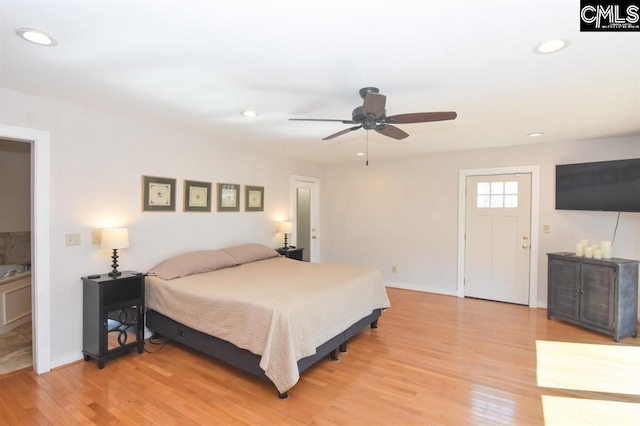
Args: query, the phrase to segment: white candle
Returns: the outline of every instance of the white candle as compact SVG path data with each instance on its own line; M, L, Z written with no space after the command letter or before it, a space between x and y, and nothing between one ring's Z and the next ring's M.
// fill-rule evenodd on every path
M583 244L579 243L577 244L576 245L576 255L577 257L581 257L584 256L584 248Z
M602 258L606 259L610 259L612 256L612 245L611 241L601 241L601 244Z
M596 259L601 259L602 257L602 253L600 249L594 249L593 254L593 258Z
M591 245L595 254L595 250L601 249L599 248L601 247L597 244L593 244Z
M593 256L593 248L590 246L586 247L585 246L584 253L585 257L588 258L592 258Z
M589 240L587 239L582 239L578 242L581 244L585 247L589 246Z

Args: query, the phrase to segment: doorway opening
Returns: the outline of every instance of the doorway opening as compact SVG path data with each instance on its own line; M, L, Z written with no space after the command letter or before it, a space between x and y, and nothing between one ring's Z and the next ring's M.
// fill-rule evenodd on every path
M291 185L291 205L293 228L293 244L298 248L303 249L302 254L303 261L312 262L320 262L319 245L320 230L319 225L319 216L320 212L319 205L320 180L317 178L301 176L292 176Z
M31 277L32 327L31 332L32 338L33 368L36 373L40 374L50 371L51 367L50 304L50 204L50 137L49 132L45 131L15 126L0 124L0 138L17 141L30 144L31 194L30 224L31 234L30 242L31 252Z
M0 139L0 376L33 366L32 343L32 308L31 275L31 220L31 144L19 141Z

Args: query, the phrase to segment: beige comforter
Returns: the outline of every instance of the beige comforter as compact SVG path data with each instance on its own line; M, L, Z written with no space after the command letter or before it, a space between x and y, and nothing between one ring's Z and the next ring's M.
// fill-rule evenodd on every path
M281 392L285 392L297 383L299 376L297 360L315 354L315 348L344 330L376 309L391 307L380 273L372 268L342 264L313 264L280 257L245 264L216 271L166 281L151 275L146 280L146 306L194 329L217 337L261 356L260 366Z

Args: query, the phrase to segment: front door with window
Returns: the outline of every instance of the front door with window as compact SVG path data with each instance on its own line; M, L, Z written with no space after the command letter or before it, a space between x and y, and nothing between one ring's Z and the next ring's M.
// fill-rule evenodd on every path
M510 175L467 176L465 261L465 296L527 305L529 301L530 237L531 219L531 174L514 174Z

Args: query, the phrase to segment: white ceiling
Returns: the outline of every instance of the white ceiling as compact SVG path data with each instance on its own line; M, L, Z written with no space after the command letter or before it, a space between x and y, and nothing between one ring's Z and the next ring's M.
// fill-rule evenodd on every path
M427 0L367 1L324 0L310 4L299 0L181 1L86 0L82 1L1 1L0 87L170 125L232 143L321 163L363 161L354 154L365 149L367 132L361 129L330 141L320 139L350 126L342 123L292 122L289 117L350 119L352 109L362 104L358 89L375 85L387 98L387 114L457 110L456 121L398 125L412 136L399 142L369 131L370 159L415 155L421 153L640 134L640 33L579 32L579 1L431 1ZM17 37L14 30L26 27L46 31L60 43L55 47L36 46ZM570 47L554 54L533 54L534 45L553 38L571 39ZM260 115L250 120L239 113L249 108ZM533 139L526 134L540 131L544 136Z

